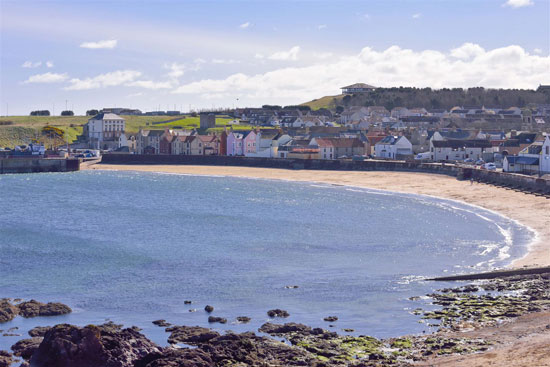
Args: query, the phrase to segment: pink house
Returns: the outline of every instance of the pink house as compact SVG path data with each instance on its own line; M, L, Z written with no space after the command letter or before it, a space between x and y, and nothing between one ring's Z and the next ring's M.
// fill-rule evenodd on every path
M231 131L228 135L227 138L227 155L230 156L242 156L243 154L243 141L244 137L242 133L239 133Z
M245 134L243 141L243 154L246 156L257 153L259 148L260 144L261 133L258 131L254 131L254 130Z

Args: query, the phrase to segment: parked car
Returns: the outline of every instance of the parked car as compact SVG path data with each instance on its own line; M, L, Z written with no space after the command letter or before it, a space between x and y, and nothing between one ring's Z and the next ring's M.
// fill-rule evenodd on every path
M478 165L482 165L486 162L482 159L478 159L475 164Z
M472 164L474 163L474 159L472 158L468 158L464 160L464 163L472 163Z
M496 170L496 165L493 163L487 163L482 166L482 168L483 168L487 170Z

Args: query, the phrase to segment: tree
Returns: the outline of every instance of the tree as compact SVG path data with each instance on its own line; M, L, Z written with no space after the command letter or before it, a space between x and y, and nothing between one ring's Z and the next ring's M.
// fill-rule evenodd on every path
M263 105L262 107L263 109L274 110L281 110L282 108L281 106L277 105Z
M336 111L339 115L340 114L344 111L344 107L342 106L338 106L336 107Z
M32 116L50 116L50 111L48 110L35 110L37 111L33 111L29 114Z
M99 112L97 109L90 109L92 110L87 110L86 113L87 116L94 116L100 113Z
M61 114L61 116L74 116L74 112L69 110L65 110L67 111L62 111Z

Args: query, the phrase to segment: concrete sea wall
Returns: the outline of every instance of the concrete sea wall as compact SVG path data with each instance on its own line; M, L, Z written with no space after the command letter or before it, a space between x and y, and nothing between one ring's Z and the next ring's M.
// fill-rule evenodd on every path
M60 159L38 158L0 158L0 174L21 173L52 172L63 172L78 171L80 166L78 165L80 164L78 159Z
M358 171L394 171L442 174L455 177L459 179L470 179L495 185L504 186L535 193L550 194L550 180L529 176L485 170L448 164L397 161L375 160L356 161L350 160L320 160L314 159L310 160L294 159L217 156L173 155L147 155L125 154L107 154L102 157L102 163L110 164L193 165L236 166L290 169Z

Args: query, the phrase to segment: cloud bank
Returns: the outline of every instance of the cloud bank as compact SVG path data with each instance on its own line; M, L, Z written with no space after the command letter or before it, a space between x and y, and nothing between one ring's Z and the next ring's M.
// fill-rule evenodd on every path
M116 71L98 75L94 77L82 79L74 78L70 80L70 85L65 88L67 90L85 90L102 88L106 87L123 85L127 83L135 81L142 73L138 71L130 70L119 70L121 71Z
M523 7L535 5L534 4L532 0L507 0L503 5L503 6L515 8L519 8Z
M24 84L35 83L57 83L62 82L68 79L68 75L66 74L61 74L48 72L43 74L38 74L30 76L27 80L23 82Z
M302 67L288 67L253 75L237 73L222 79L206 79L182 85L175 89L172 93L183 94L198 94L205 98L229 98L236 94L251 99L276 101L282 98L300 100L315 98L321 95L335 95L339 87L356 82L364 82L382 87L403 86L428 87L436 88L481 86L491 88L535 88L540 84L550 84L550 56L545 57L528 53L521 46L512 45L487 51L477 44L467 43L446 53L432 50L415 51L394 46L380 52L366 46L358 55L340 57L330 61Z

